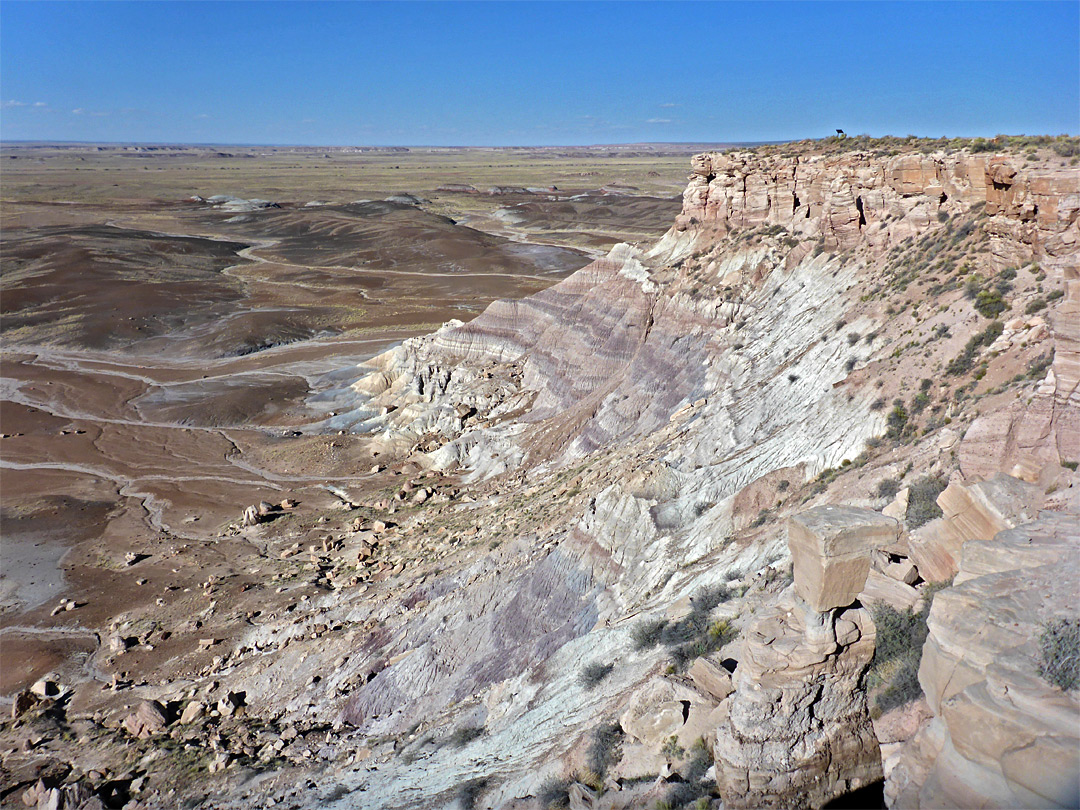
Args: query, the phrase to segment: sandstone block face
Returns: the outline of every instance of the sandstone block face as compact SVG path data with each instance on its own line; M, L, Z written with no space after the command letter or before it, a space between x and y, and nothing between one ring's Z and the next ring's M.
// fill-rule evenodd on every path
M796 593L814 610L820 612L852 604L863 589L869 572L871 551L896 542L899 536L900 527L897 521L868 509L842 506L819 506L791 518L788 523L788 541L793 560Z
M732 678L726 669L710 657L701 657L694 662L688 672L695 685L705 693L718 700L723 700L733 691Z
M911 556L924 580L936 582L946 580L957 574L964 544L971 540L988 540L1002 531L1034 520L1044 497L1041 488L1004 474L1000 474L988 480L966 485L954 481L939 496L937 501L944 514L942 518L931 522L908 537Z
M1079 614L1080 602L1075 583L1080 579L1080 519L1070 514L1044 513L1037 522L998 534L993 540L967 542L956 585L938 594L929 618L929 632L918 676L936 719L904 747L886 785L886 800L894 808L1014 807L1076 807L1080 801L1080 769L1076 766L1080 743L1080 702L1076 691L1064 692L1039 676L1039 637L1046 622Z

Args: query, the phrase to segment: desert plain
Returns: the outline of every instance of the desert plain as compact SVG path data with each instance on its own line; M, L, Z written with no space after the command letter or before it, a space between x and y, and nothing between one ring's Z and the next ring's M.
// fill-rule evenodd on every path
M138 678L157 670L197 640L169 634L125 657L121 672L89 671L94 651L115 617L135 611L163 627L204 609L200 584L210 573L223 583L215 600L227 602L260 578L260 550L221 537L249 504L293 499L308 516L341 504L342 485L358 496L382 488L392 469L376 475L352 453L358 417L335 413L335 395L359 377L358 364L409 336L429 332L450 319L470 320L496 298L521 298L561 280L618 242L644 243L659 238L679 211L688 157L703 145L514 149L337 149L24 144L2 148L2 386L0 390L3 568L0 578L0 627L5 663L0 673L0 700L6 701L50 672L63 680Z

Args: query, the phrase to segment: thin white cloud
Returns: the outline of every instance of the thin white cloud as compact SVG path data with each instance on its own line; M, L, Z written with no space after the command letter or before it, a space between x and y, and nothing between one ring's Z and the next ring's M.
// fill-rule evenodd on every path
M3 102L2 108L24 107L29 106L26 102L14 100L10 100Z
M84 114L85 110L82 108L77 108L72 110L72 114L76 115L80 115Z
M109 113L104 111L97 111L87 110L84 108L76 108L71 111L73 115L87 115L93 117L105 117L109 115Z
M199 120L200 119L209 119L211 116L208 114L203 113L205 114L199 114L195 116L195 119Z
M646 123L651 124L663 124L672 123L671 119L661 118L651 118L647 119Z
M666 102L668 103L661 103L659 106L662 108L675 108L681 106L680 104L676 103Z
M34 102L33 106L36 107L44 107L48 106L46 102L40 101L36 101L38 102Z

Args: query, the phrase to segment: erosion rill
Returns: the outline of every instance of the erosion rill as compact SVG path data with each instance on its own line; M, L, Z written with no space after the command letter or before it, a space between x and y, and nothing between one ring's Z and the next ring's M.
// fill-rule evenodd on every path
M1080 437L1080 174L1044 144L1025 154L1002 141L999 154L891 138L856 152L836 140L697 156L676 225L652 247L622 245L552 287L522 300L496 302L469 324L453 322L341 374L333 425L365 432L353 468L373 471L340 488L342 509L234 526L222 542L252 548L278 568L272 583L253 582L238 607L223 603L229 572L190 596L191 631L173 627L169 663L125 681L148 638L154 605L136 610L92 664L111 685L75 683L65 717L80 739L77 751L31 695L4 731L5 765L31 805L62 788L34 782L44 761L62 761L71 795L126 778L147 808L200 800L203 807L523 807L626 808L700 805L812 807L885 777L884 796L895 807L1076 805L1076 684L1060 677L1051 628L1076 628Z

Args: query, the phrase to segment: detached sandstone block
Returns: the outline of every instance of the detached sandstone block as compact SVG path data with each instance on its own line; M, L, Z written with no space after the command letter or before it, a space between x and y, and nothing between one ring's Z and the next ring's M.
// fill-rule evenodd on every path
M792 556L796 592L814 610L820 613L852 604L863 589L869 571L872 551L897 541L900 530L899 523L872 510L854 507L825 505L814 508L788 519L788 541Z

